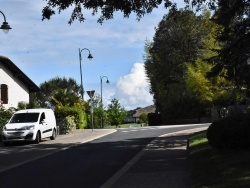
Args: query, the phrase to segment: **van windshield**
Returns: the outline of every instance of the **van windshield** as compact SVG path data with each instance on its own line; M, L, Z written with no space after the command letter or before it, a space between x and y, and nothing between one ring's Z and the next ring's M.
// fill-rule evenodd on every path
M18 114L14 114L14 115L11 120L10 123L27 123L36 122L38 121L39 113L20 113Z

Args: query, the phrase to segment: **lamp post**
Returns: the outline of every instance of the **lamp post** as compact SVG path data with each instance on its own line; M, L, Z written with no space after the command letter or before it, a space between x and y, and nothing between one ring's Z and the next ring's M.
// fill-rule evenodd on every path
M107 76L102 76L100 77L101 87L101 110L102 108L101 115L101 128L104 128L103 123L103 109L102 96L102 79L105 78L107 79L106 82L108 85L109 81Z
M12 29L8 24L8 22L6 22L6 18L3 12L1 10L0 12L3 16L4 17L4 21L1 27L0 28L1 29L3 30L6 35L10 29Z
M85 48L81 49L79 47L79 55L80 65L80 69L81 83L81 95L83 102L84 100L84 92L82 80L82 72L81 59L82 61L81 53L83 50L87 50L89 53L88 57L87 58L91 60L93 57L91 54L89 49Z

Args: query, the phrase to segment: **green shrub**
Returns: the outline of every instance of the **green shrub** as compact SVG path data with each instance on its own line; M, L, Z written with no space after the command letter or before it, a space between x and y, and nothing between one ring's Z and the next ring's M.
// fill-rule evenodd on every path
M142 122L139 118L137 121L137 124L141 124Z
M85 128L87 125L87 120L85 111L78 107L59 107L61 108L56 108L55 113L56 118L58 119L62 118L66 118L68 116L73 116L75 118L74 120L76 124L76 128L81 129Z
M0 110L0 130L2 130L2 128L11 117L13 113L11 110Z
M59 126L59 134L67 134L71 132L75 127L76 129L76 124L74 116L66 116L68 117L58 119L57 122Z
M237 114L239 115L231 116L215 121L209 127L207 131L207 138L211 146L216 148L235 149L246 148L250 148L250 114Z

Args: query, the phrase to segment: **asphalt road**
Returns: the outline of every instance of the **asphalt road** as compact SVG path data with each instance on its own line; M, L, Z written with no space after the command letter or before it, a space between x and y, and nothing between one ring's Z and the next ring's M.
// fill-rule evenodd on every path
M149 143L155 138L161 135L173 132L189 129L208 126L206 125L195 125L191 126L177 126L171 127L167 126L159 127L140 127L124 129L119 129L114 133L92 141L87 143L74 145L62 146L55 145L49 140L45 141L47 144L36 145L22 144L7 148L0 147L4 155L4 158L0 157L0 166L5 164L5 160L7 165L15 164L15 160L20 161L24 160L27 155L29 159L32 155L35 160L30 159L30 161L23 164L19 163L14 167L4 171L0 172L0 184L1 188L36 187L50 188L61 187L83 187L92 188L101 186ZM20 151L17 154L16 150Z

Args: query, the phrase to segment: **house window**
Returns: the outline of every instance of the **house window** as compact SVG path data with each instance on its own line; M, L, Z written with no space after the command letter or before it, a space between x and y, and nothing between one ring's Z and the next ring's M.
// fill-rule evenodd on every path
M1 93L0 98L2 104L8 104L8 86L5 84L1 84L0 91L1 89Z

